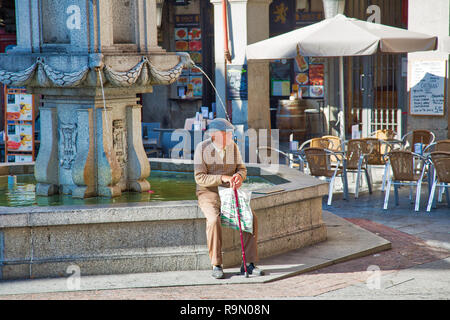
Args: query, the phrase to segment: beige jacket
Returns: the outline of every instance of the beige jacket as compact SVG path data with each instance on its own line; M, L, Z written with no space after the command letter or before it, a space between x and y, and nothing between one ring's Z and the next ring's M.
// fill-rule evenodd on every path
M194 154L194 168L195 180L197 184L197 192L202 191L209 191L218 193L218 186L229 187L229 184L223 184L221 178L222 175L232 176L236 173L240 174L245 181L247 174L247 170L243 161L242 160L238 147L234 142L225 148L225 153L223 159L213 144L211 139L208 139L198 144Z

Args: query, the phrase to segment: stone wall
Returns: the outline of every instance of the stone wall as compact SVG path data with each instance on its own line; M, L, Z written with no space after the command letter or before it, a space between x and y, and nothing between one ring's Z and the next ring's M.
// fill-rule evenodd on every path
M438 42L449 36L450 24L450 4L448 0L436 0L432 1L414 0L409 0L409 6L408 29L410 30L439 36ZM408 61L417 60L447 60L447 86L445 112L444 117L417 116L413 116L408 113L407 120L407 132L416 129L425 129L430 130L436 134L436 140L446 139L450 138L450 134L448 129L449 125L449 98L450 94L449 81L449 72L450 68L449 59L449 52L440 51L421 52L413 53L408 54ZM439 43L439 49L443 49L443 43Z

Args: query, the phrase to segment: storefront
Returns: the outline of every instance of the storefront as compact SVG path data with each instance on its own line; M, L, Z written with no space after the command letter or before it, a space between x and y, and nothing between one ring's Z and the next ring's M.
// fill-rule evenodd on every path
M306 126L303 128L297 128L307 133L298 137L302 140L322 135L326 130L325 127L324 105L325 93L325 72L328 59L315 57L305 57L298 55L296 59L292 60L274 60L270 62L270 98L271 124L272 128L285 129L282 125L278 115L280 100L287 100L293 93L303 100L306 105L303 116L305 119L300 126ZM323 9L321 1L314 1L302 0L298 1L286 0L274 0L270 6L270 36L272 37L312 24L316 23L324 19Z

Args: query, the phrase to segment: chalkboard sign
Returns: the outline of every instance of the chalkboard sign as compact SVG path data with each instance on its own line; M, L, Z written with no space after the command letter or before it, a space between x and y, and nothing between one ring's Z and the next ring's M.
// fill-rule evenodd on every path
M248 100L248 86L247 65L227 65L228 95L228 100Z
M444 116L445 112L446 86L446 70L447 60L432 60L424 61L411 61L410 64L410 115Z

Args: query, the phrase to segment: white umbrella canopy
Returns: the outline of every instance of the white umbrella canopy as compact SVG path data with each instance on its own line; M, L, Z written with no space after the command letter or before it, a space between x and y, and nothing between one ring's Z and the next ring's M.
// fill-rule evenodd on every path
M350 56L372 55L379 51L393 53L399 53L434 50L437 48L437 37L389 26L363 21L339 14L334 17L296 30L249 45L246 49L247 60L261 59L265 60L294 58L298 55L307 56L340 57L339 65L340 81L340 107L339 118L341 139L345 140L344 91L343 56Z
M299 53L304 56L314 56L335 57L348 56L371 55L378 51L396 53L434 50L437 45L437 37L432 36L403 29L359 20L339 14L334 17L275 37L252 44L246 47L247 60L258 59L273 59L294 58Z

